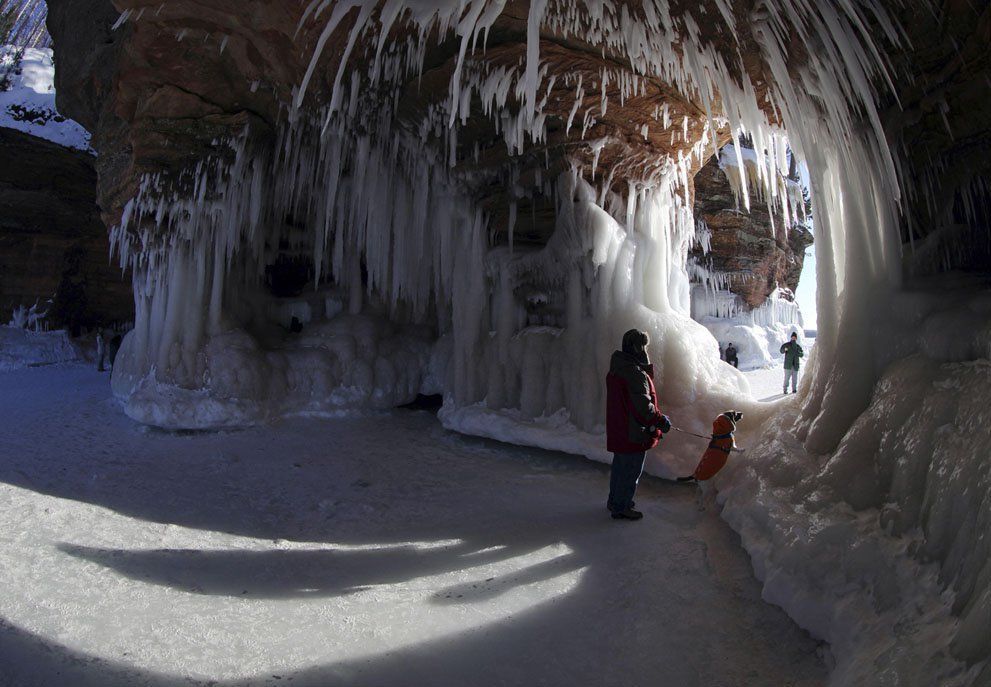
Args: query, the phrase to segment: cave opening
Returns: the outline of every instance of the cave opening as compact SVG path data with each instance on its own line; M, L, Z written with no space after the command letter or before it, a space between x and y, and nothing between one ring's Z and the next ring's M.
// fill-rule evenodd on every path
M134 0L99 41L111 76L87 73L75 83L114 84L75 108L100 134L101 197L116 253L132 272L137 318L114 372L113 389L129 417L158 427L239 427L293 414L435 406L446 429L604 459L602 381L623 330L647 330L664 408L688 431L703 434L728 406L747 411L740 435L752 451L718 481L724 516L737 529L773 599L837 647L839 680L866 681L875 669L913 676L920 656L933 680L974 671L989 648L985 626L988 541L975 536L988 523L986 470L979 450L955 444L947 427L986 428L989 246L985 100L975 97L987 48L961 26L988 16L976 8L948 10L940 32L924 33L916 8L882 0L797 5L785 2L579 3L299 3L273 18L263 34L226 28L176 2L148 13ZM795 328L814 340L797 397L763 404L743 374L720 361L720 348L732 341L749 368L781 363L777 345ZM937 650L909 631L890 654L880 644L892 628L916 627L911 599L958 593L951 612L930 606L922 611L947 641ZM649 457L647 471L670 479L693 467L699 446L676 434ZM855 587L865 591L847 606L835 594ZM148 59L147 70L129 70L129 54ZM919 570L937 565L939 582Z

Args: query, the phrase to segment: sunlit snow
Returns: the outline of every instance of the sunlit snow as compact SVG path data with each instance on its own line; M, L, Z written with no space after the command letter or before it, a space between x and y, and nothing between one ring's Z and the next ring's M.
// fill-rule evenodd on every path
M24 50L23 58L10 73L10 89L0 92L0 126L24 132L67 147L90 152L90 134L78 123L59 114L55 104L53 50L28 48ZM4 45L0 49L0 60L7 64L13 61L16 49Z

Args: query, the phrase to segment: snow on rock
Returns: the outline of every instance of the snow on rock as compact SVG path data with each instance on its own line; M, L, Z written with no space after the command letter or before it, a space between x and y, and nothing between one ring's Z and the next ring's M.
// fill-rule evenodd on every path
M36 366L74 361L80 357L79 351L69 338L67 332L61 330L55 331L33 331L19 327L0 325L0 373L30 366Z
M90 145L90 134L80 124L59 114L55 105L54 68L52 49L26 48L18 66L13 67L10 73L10 87L6 90L0 90L0 127L15 129L53 142L66 147L92 152ZM0 51L0 62L8 66L16 57L17 49L11 46L1 46Z

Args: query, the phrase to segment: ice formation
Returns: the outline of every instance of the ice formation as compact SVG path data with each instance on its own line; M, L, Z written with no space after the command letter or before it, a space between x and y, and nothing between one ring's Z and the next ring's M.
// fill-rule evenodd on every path
M791 407L769 422L757 443L762 449L718 478L725 518L740 532L760 577L766 580L765 597L785 608L816 635L828 640L838 661L832 677L835 684L876 684L879 675L903 676L907 684L986 685L991 637L991 587L987 584L991 555L989 494L991 486L984 435L990 421L986 392L991 378L991 298L981 280L951 275L907 285L862 335L862 354L884 370L868 404L833 453L807 451L800 440L803 408ZM809 387L822 371L805 381Z
M865 680L873 669L964 684L987 665L988 543L974 531L971 550L938 541L968 511L988 519L987 465L968 497L972 510L956 509L961 483L925 476L952 447L950 432L934 427L938 450L893 443L879 460L860 427L908 410L886 407L900 374L913 385L965 383L937 354L928 370L944 369L933 379L897 359L931 355L929 338L917 336L890 346L869 344L879 319L901 287L896 164L882 128L874 89L889 78L876 34L897 43L899 33L878 3L764 1L748 18L770 81L762 93L702 37L699 17L656 1L617 8L610 3L533 1L528 13L526 59L514 67L490 67L484 59L486 33L503 8L501 1L428 2L313 0L300 23L323 22L323 33L276 144L268 147L246 130L179 178L147 177L112 238L121 258L134 269L137 321L121 352L113 383L131 416L157 424L194 427L248 422L277 413L399 403L425 390L444 392L443 422L451 428L606 458L601 446L601 377L622 331L634 325L650 332L663 407L682 427L702 431L715 413L741 404L755 427L776 411L746 399L747 381L718 361L714 336L692 319L688 249L696 234L687 189L689 170L717 149L717 129L749 136L757 155L733 146L741 202L759 187L787 227L804 205L785 181L789 149L808 164L817 236L819 338L800 392L801 406L776 415L748 466L727 473L727 514L743 535L771 597L817 634L833 639L840 679ZM546 96L557 78L539 58L543 30L622 56L630 67L602 73L598 83L566 82L576 96L567 124L581 139L609 106L604 84L615 79L624 94L637 92L645 78L660 79L703 105L708 121L700 133L658 109L657 122L674 140L694 140L691 153L644 167L618 194L611 171L575 167L552 180L556 231L541 251L490 245L488 220L466 192L457 132L468 117L488 117L513 155L546 139ZM857 587L858 575L889 567L888 587L911 578L924 559L940 568L936 589L964 622L954 628L920 610L919 628L892 639L889 653L877 661L873 641L844 641L871 632L858 612L825 617L847 591L879 622L912 613L908 599L878 597L879 587ZM446 102L429 107L417 130L398 129L389 98L370 107L368 98L422 69L426 40L433 34L459 37L460 53ZM296 307L310 319L301 334L284 333L285 304L272 306L260 286L267 263L285 252L312 258L314 295ZM818 578L805 542L789 525L817 528L813 512L828 516L834 543L871 554L840 556L835 577ZM326 102L318 115L309 86L329 38L341 26L349 35ZM698 445L672 437L652 459L650 470L668 476L684 472L697 459ZM988 355L987 342L969 336L952 359L957 366ZM716 0L720 17L705 17L735 36L737 18L728 2ZM859 484L847 458L874 477L901 460L896 477ZM351 69L349 57L364 44L376 46L370 69ZM925 545L906 552L897 536L922 527ZM411 30L406 45L387 46L390 29L401 24ZM790 59L791 40L814 47L803 64ZM938 343L947 336L933 324L943 321L933 305L927 325ZM580 102L598 89L599 103L581 110ZM809 453L802 464L781 447ZM879 526L898 521L887 540ZM599 141L585 141L596 161ZM885 504L900 502L895 520Z
M46 365L77 360L80 356L80 352L73 344L65 331L36 331L13 325L0 325L0 372L6 372L24 367Z
M740 369L747 370L781 364L780 346L794 334L798 334L801 345L806 346L806 336L801 313L791 294L783 289L776 289L765 303L752 310L740 305L738 296L728 291L707 292L704 298L697 295L700 289L696 287L693 291L693 317L707 329L724 349L731 342L738 351ZM707 311L703 306L715 306Z

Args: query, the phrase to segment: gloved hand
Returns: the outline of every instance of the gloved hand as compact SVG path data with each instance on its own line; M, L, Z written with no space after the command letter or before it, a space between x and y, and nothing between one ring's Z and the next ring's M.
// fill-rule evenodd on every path
M669 418L665 415L660 415L660 421L658 424L659 430L664 434L668 433L671 429L672 425Z

